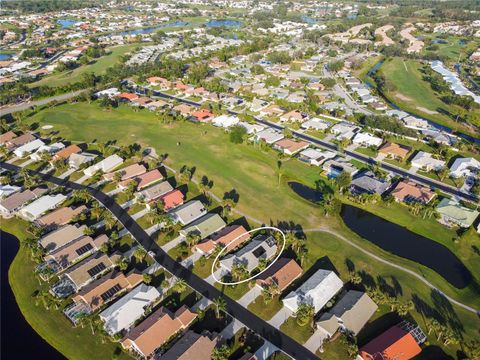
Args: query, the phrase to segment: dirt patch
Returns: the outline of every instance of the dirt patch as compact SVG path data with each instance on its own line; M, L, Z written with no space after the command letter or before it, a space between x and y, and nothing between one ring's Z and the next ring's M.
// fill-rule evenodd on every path
M430 115L440 114L436 111L432 110L422 107L418 107L418 106L415 108L421 111Z
M403 101L412 101L412 99L400 93L395 93L395 95L394 96L399 99Z

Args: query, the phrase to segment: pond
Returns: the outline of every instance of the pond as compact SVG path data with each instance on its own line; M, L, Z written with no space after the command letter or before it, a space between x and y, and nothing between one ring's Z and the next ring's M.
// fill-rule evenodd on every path
M4 61L9 59L13 57L13 54L4 53L0 53L0 61Z
M44 359L55 360L66 359L38 335L30 326L23 316L17 304L8 280L8 270L19 248L19 240L14 236L0 230L1 262L1 292L2 296L1 307L1 358L8 359L17 359L38 358L39 356Z
M122 31L114 32L108 35L111 36L118 35L122 36L135 35L152 33L153 32L160 29L170 27L179 27L188 25L190 23L178 20L176 20L178 21L165 23L161 25L142 28Z
M388 221L354 206L347 205L343 205L341 215L342 219L349 228L363 238L373 243L383 249L398 256L417 262L435 271L451 284L457 288L464 288L471 282L472 278L471 274L461 261L445 246L427 238L412 232L401 226Z
M319 203L322 199L322 193L307 186L298 182L297 182L292 181L288 182L289 187L297 194L301 197L311 202L315 203Z
M77 23L77 21L76 20L68 19L60 19L56 21L61 27L61 29L69 28L70 27Z
M208 21L205 25L210 28L215 27L240 28L242 24L241 21L228 19L215 19L217 20L212 20Z

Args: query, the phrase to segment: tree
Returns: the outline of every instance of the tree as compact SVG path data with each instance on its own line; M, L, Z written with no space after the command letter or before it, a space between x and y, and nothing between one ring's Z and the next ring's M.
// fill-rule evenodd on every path
M143 262L143 261L147 255L147 251L142 247L140 246L133 252L133 256L136 260L139 263Z
M245 264L239 263L235 263L232 265L231 272L232 278L236 281L240 281L247 278L249 275L249 273Z
M410 300L406 302L402 302L398 303L396 310L399 316L406 316L409 312L410 311L414 309L414 305L413 301Z
M245 127L239 125L231 126L229 138L230 136L230 141L235 144L239 144L243 143L245 135L247 134L247 131Z
M350 282L357 285L361 283L362 282L362 278L361 277L358 273L354 272L353 271L350 275Z
M297 324L302 327L308 325L306 324L311 324L312 321L315 314L315 309L313 305L311 304L306 303L302 303L297 307L296 318Z
M180 293L184 292L187 288L187 284L185 280L181 278L179 278L174 284L172 287L172 291L179 293Z
M326 216L332 215L340 213L341 207L341 201L334 196L333 194L329 193L325 193L322 198L320 202L320 205L323 209Z
M341 193L342 192L350 185L350 184L352 180L351 174L345 171L343 171L336 177L335 181Z
M90 199L90 194L87 189L80 189L78 190L74 190L72 194L73 199L85 202L88 202Z
M225 344L218 347L214 348L212 354L212 360L228 360L231 352L230 348L226 345Z
M189 232L186 237L186 241L189 247L191 248L199 242L201 238L201 234L198 230L194 230Z
M117 262L116 266L117 265L121 271L126 271L128 269L129 263L128 259L124 257L121 257Z
M91 212L91 216L93 217L98 221L103 212L103 209L98 201L95 201L92 205Z
M218 298L213 299L213 303L215 306L215 312L217 320L221 315L221 312L226 312L227 306L226 300L222 297L218 297Z
M152 279L152 275L145 273L143 275L143 282L148 285L151 283Z
M112 215L110 211L105 211L103 214L103 219L106 229L111 230L115 225L117 221L115 217Z

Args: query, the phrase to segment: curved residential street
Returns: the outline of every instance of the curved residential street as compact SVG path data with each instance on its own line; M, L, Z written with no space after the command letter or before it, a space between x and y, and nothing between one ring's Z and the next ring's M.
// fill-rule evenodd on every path
M236 301L226 296L219 290L207 282L191 272L191 271L174 260L152 240L149 236L126 211L110 197L97 189L39 172L30 170L30 173L36 174L45 181L73 190L78 190L85 189L107 209L111 212L139 244L143 246L147 251L152 251L155 255L155 260L176 277L184 279L190 287L211 301L219 297L223 297L227 304L227 312L233 317L240 320L247 327L295 359L310 360L319 358L306 348L245 308ZM0 161L0 167L12 171L19 171L21 167L6 163Z

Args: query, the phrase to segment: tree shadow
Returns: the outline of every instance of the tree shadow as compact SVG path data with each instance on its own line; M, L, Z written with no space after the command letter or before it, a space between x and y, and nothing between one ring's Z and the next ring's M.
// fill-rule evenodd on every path
M229 191L224 193L223 198L223 200L231 200L235 203L238 203L240 196L236 190L237 189L233 189Z

